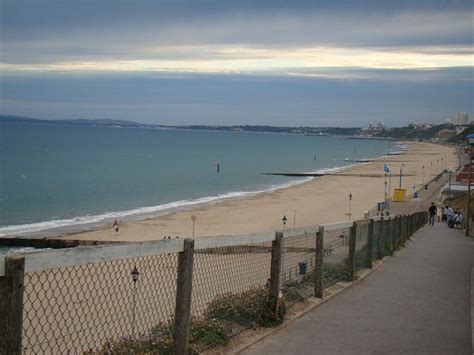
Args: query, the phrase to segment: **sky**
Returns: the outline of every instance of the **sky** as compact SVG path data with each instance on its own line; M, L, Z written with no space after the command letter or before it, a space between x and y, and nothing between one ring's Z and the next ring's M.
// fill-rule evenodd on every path
M380 122L393 127L415 122L440 123L459 112L473 113L474 22L473 1L397 0L336 1L224 0L213 1L75 0L0 0L0 113L49 119L121 119L149 123L177 125L200 124L218 125L261 124L284 126L359 126Z

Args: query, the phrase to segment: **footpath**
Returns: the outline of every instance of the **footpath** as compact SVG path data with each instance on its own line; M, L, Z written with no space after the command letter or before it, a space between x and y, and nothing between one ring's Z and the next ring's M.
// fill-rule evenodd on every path
M474 269L474 239L466 238L461 230L450 229L443 223L438 223L433 226L425 226L413 236L411 242L384 263L373 273L350 288L310 311L300 318L286 325L276 332L243 351L243 354L444 354L472 354L471 341L471 274Z

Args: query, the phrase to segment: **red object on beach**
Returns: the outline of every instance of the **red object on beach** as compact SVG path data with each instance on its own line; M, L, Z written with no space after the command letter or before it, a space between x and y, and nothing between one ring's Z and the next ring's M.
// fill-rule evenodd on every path
M197 219L197 216L196 215L192 215L191 218L191 219L194 223Z

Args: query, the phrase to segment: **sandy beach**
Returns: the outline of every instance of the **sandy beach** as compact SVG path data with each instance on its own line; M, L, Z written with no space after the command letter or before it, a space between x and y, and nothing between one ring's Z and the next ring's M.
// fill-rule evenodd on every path
M184 238L192 236L192 215L198 216L195 226L195 237L206 236L231 235L257 233L281 229L283 215L287 217L287 228L299 227L348 220L349 194L353 195L351 203L352 220L360 218L378 202L384 201L384 178L352 176L323 176L295 186L266 193L261 193L245 198L224 200L214 205L169 214L161 217L139 221L121 223L120 230L117 234L111 227L62 237L68 239L107 241L141 241L162 239L167 236ZM458 158L454 147L418 142L407 142L409 149L401 155L380 158L373 162L347 168L341 173L360 174L383 174L384 162L389 166L393 175L390 183L392 191L399 186L399 171L402 166L403 174L402 185L407 191L407 196L413 196L413 192L421 188L423 183L423 175L425 183L445 168L454 170L458 165Z

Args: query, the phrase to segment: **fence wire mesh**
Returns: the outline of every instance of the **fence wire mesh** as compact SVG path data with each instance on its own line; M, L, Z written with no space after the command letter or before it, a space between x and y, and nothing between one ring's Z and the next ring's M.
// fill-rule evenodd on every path
M372 260L377 260L379 255L378 251L379 243L381 236L381 226L382 222L380 221L375 221L374 224L373 229L372 248Z
M359 221L356 228L356 236L355 259L355 270L359 270L367 266L368 260L368 244L369 224L369 220Z
M283 261L281 277L282 283L282 292L288 307L290 307L297 303L314 296L315 265L316 251L316 228L305 231L298 235L283 238Z
M174 318L178 263L177 252L146 257L125 259L26 273L24 279L22 347L23 354L62 354L169 353L173 351ZM190 353L202 352L227 342L229 338L255 326L268 326L282 318L286 308L315 295L316 267L316 228L312 227L305 230L287 231L282 241L281 288L284 301L277 318L269 290L271 269L272 241L266 242L195 250L194 257L190 334ZM349 255L351 230L355 235L355 267L358 271L368 264L369 221L357 221L356 227L323 230L323 289L341 281L347 281L351 278ZM372 258L392 254L393 250L426 222L426 212L413 217L412 229L407 229L408 217L382 220L373 222ZM134 282L131 274L135 267L139 273L138 280Z
M192 351L201 352L224 343L230 338L255 325L263 325L262 313L269 308L267 284L270 276L271 256L271 242L266 242L247 245L198 250L194 256L192 311L193 319L191 323L190 346Z
M326 288L340 281L345 281L349 279L348 260L349 250L350 228L333 230L324 232L323 268L323 287Z
M173 316L176 284L177 256L172 254L112 261L73 267L68 267L24 274L23 336L22 345L23 354L81 354L89 351L95 353L117 353L126 349L131 338L141 339L149 337L150 330L157 325L168 322ZM131 273L135 266L138 270L139 278L135 283L132 278Z

